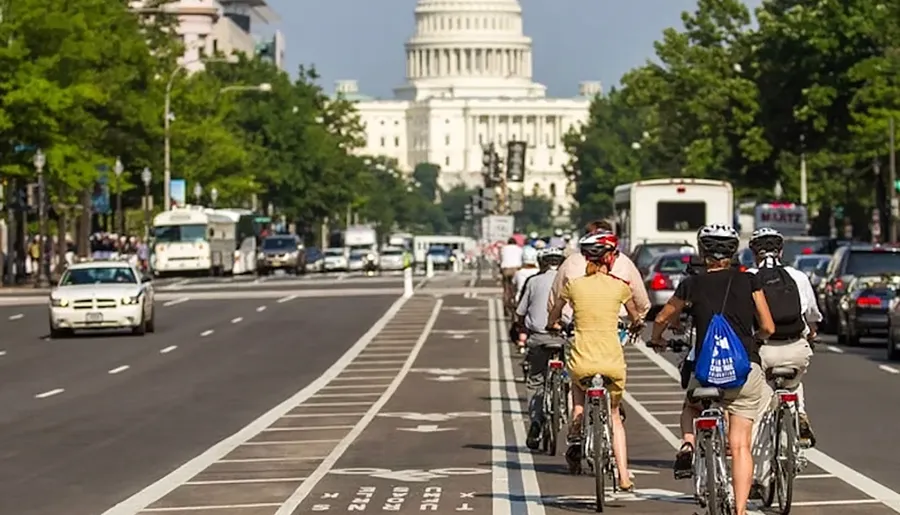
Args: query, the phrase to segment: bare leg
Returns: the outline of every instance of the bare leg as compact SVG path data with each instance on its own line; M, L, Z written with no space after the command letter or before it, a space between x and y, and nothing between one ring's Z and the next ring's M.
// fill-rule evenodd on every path
M626 488L631 486L630 475L628 465L627 447L626 432L620 416L618 402L611 410L613 437L612 444L619 476L619 486Z
M746 515L747 505L753 477L753 464L751 452L751 437L753 425L752 420L732 414L729 421L728 433L729 445L732 455L732 473L736 507L736 515Z
M683 407L680 419L680 426L682 433L682 439L683 443L687 443L695 446L694 423L694 419L699 416L700 410L686 403Z
M578 387L571 388L572 404L572 412L569 433L570 436L580 436L581 424L584 412L585 392Z

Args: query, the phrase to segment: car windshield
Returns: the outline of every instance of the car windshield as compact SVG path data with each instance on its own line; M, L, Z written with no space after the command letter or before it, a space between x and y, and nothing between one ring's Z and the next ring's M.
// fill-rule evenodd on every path
M815 270L823 260L828 258L816 257L800 257L795 260L795 267L801 271L806 272L811 272Z
M827 244L827 238L808 238L801 240L797 240L785 239L783 246L782 261L785 263L791 263L795 258L804 254L815 253L826 253L824 248Z
M641 246L635 260L635 263L638 268L647 268L658 257L664 254L676 252L689 245L673 243L671 244L645 245Z
M134 273L129 267L97 267L93 268L80 268L70 269L65 272L59 283L60 286L74 286L96 284L137 284L138 282Z
M428 249L428 254L432 255L443 254L448 254L450 253L450 249L445 247L432 247Z
M399 256L403 254L403 250L392 249L388 249L390 250L383 250L381 253L382 256Z
M358 260L369 254L369 252L365 250L353 250L350 254L350 259Z
M292 238L278 237L280 238L268 238L264 240L262 248L265 250L296 250L297 246L296 241Z
M327 256L337 257L341 257L345 254L344 253L343 249L339 248L333 248L325 250L324 254Z
M655 271L666 274L686 274L690 261L691 254L675 254L673 255L665 255L659 258Z
M192 224L190 225L157 226L153 228L153 237L157 243L186 242L196 242L205 241L207 237L206 225L200 224Z
M876 276L888 274L900 274L900 252L880 251L851 250L849 256L845 273L849 275L858 276Z

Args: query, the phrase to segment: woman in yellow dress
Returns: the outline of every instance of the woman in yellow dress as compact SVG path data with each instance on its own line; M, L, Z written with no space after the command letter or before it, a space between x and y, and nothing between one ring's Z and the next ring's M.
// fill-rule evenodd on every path
M569 302L574 312L575 337L566 360L572 385L573 404L572 421L569 428L569 448L565 456L573 473L580 467L582 450L581 445L581 429L584 410L585 388L581 382L599 374L607 378L607 389L610 400L613 429L612 445L617 464L620 490L632 491L634 487L629 475L625 429L620 416L619 407L625 387L626 365L618 328L620 309L623 303L632 322L631 331L635 332L641 329L643 322L633 301L631 290L627 282L609 274L618 253L618 241L614 233L599 231L586 236L579 241L580 250L587 260L586 275L568 283L560 299L556 301L549 315L548 328L558 329L564 305Z

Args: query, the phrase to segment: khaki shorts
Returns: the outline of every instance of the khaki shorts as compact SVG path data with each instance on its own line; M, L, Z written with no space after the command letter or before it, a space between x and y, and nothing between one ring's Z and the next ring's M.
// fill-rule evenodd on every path
M757 418L760 412L760 405L766 401L769 390L763 371L759 365L753 363L748 377L744 385L738 388L724 389L724 397L720 404L728 413L753 421ZM689 382L687 391L690 391L701 386L697 379L692 375ZM686 398L685 403L699 409L701 404L690 404Z
M796 388L800 383L809 366L813 352L806 338L793 341L770 341L760 346L759 352L764 370L775 367L790 367L797 368L799 372L796 378L785 382L785 387L789 389Z
M501 271L504 278L511 279L514 277L519 268L502 268Z

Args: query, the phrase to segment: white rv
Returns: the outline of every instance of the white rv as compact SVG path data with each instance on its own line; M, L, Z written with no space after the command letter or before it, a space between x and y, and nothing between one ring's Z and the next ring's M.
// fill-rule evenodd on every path
M631 252L636 245L643 243L685 243L696 246L696 233L702 225L713 224L732 225L734 216L733 190L730 182L704 179L682 178L648 180L617 186L614 191L614 206L617 231L622 251Z
M234 227L235 235L235 246L233 250L233 259L234 265L231 274L238 275L255 273L257 269L258 241L258 235L254 223L258 217L253 211L247 209L229 208L225 209L206 210L207 213L211 213L228 218Z
M236 247L236 226L229 217L198 206L188 206L161 213L154 218L152 232L153 243L151 265L155 275L196 274L220 275L233 273L234 267L234 251Z

